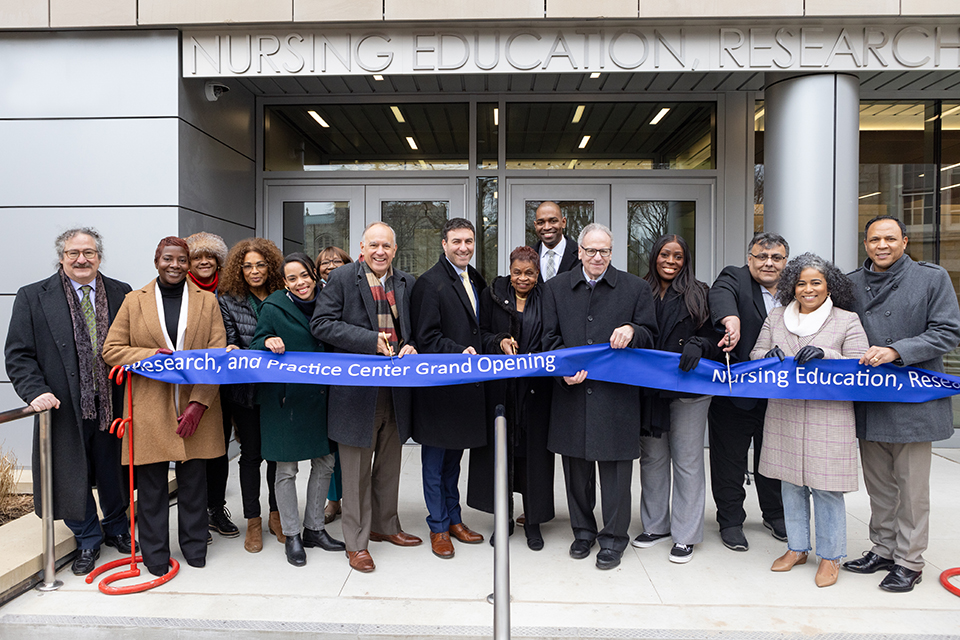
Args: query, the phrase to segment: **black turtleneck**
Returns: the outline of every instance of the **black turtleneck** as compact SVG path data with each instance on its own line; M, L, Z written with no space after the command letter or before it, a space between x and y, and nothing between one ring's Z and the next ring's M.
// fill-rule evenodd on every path
M175 349L177 344L178 336L177 332L180 312L186 279L174 285L166 285L157 278L157 285L160 291L163 305L165 323L167 332Z
M303 300L291 292L287 290L287 296L301 312L303 312L309 321L312 317L316 306L317 298L317 294L320 291L315 291L314 297L309 300Z

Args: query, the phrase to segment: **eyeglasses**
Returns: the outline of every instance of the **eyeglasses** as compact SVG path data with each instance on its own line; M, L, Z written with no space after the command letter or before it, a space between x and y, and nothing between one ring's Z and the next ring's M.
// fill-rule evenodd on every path
M242 264L242 271L251 271L255 268L260 271L264 271L267 267L267 263L263 262L258 262L254 264L246 263Z
M587 248L580 245L580 248L586 256L591 258L595 256L599 253L601 257L609 257L612 253L612 248Z
M341 259L337 258L336 259L326 260L321 261L320 264L321 267L336 266L341 266L345 263Z
M749 256L762 263L768 262L768 260L773 262L774 264L778 264L782 262L787 259L785 256L778 254L770 254L762 253L758 255L755 255L751 253L748 253Z
M86 260L92 260L96 258L99 254L97 250L93 249L87 249L82 251L73 249L64 251L64 256L71 260L75 260L82 254Z

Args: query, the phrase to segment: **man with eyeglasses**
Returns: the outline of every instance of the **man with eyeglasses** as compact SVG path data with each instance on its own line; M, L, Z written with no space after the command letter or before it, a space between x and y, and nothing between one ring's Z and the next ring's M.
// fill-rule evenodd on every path
M130 286L102 275L98 270L103 256L102 237L92 228L77 228L63 232L55 242L61 268L51 277L20 289L15 298L5 349L6 370L17 394L37 412L51 410L51 426L53 482L52 490L54 519L63 519L75 536L78 554L71 568L75 575L85 575L94 569L103 542L118 549L121 554L130 554L132 543L126 518L127 498L120 461L120 440L108 432L114 417L122 416L123 392L108 379L109 369L101 357L103 342ZM34 428L33 473L35 513L41 514L38 420ZM103 518L99 518L91 486L96 486Z
M546 282L558 274L575 269L580 265L577 243L565 235L567 220L557 203L550 201L545 201L537 207L535 215L535 231L539 239L535 249L540 257L540 282Z
M744 480L747 469L747 456L752 440L754 452L753 469L758 470L767 400L748 398L730 398L714 396L709 412L709 448L712 493L717 507L717 518L723 545L735 551L747 551L749 544L742 530L746 515L743 505L746 495ZM774 233L762 232L756 234L750 241L746 265L741 267L727 266L721 273L709 291L709 304L715 326L725 334L719 345L739 361L748 361L767 314L778 305L775 296L781 273L789 255L789 245L783 237ZM777 540L787 541L779 481L766 477L755 471L754 476L764 525Z
M631 489L633 464L640 454L640 389L633 386L590 380L586 370L558 380L559 386L552 395L548 448L562 457L569 512L574 536L569 553L575 559L587 558L594 544L600 543L595 566L604 570L617 567L628 543L632 504ZM562 273L546 283L543 306L543 350L609 343L612 348L652 348L657 330L652 291L644 280L611 266L613 238L608 227L594 223L583 229L577 242L582 268ZM594 513L596 502L596 476L599 468L603 529L598 531Z

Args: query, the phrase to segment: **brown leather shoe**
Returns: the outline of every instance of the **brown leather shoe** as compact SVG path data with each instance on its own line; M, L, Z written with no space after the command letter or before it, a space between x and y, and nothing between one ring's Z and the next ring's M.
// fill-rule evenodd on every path
M373 532L371 531L369 539L374 542L386 541L398 546L407 547L417 546L422 543L422 539L411 534L401 531L395 534L389 535Z
M262 550L262 521L261 517L249 518L247 522L247 527L244 545L245 550L252 553L256 553Z
M327 501L324 510L324 524L331 524L341 512L341 506L340 501Z
M449 529L449 534L461 542L469 544L477 544L483 542L484 537L480 534L471 530L460 522L459 524L451 525Z
M818 568L815 578L815 582L818 587L826 587L835 584L838 578L840 561L836 560L821 559Z
M454 557L455 551L448 533L446 532L435 533L431 532L430 536L432 551L437 557L444 559L449 559Z
M270 533L275 535L278 541L282 544L286 542L286 537L282 532L282 530L279 513L278 511L270 511L268 521L268 529Z
M375 570L375 565L373 559L366 549L358 551L346 551L346 555L349 560L349 564L351 568L359 572L368 573Z
M796 552L788 550L784 555L775 560L771 567L771 571L778 572L784 572L789 571L793 566L805 564L808 556L807 552Z

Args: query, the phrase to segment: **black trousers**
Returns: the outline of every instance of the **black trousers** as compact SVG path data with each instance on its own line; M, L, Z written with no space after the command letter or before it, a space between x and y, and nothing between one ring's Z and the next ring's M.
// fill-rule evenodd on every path
M783 518L783 509L780 488L780 481L763 476L758 471L761 450L766 401L761 399L753 409L745 410L738 407L727 398L713 397L709 411L709 455L711 470L711 488L717 507L717 519L720 529L743 525L746 515L743 505L746 495L744 480L747 469L747 456L752 440L754 449L753 470L763 519L768 520Z
M223 456L208 459L206 464L207 482L207 509L218 509L224 507L226 503L225 496L227 482L229 471L229 461L226 451ZM225 449L228 450L233 428L232 418L225 401L221 400Z
M596 462L562 455L562 459L571 524L576 539L592 541L596 539L601 549L611 549L622 552L629 542L629 528L632 508L631 491L633 460ZM601 493L601 509L605 527L598 532L594 511L596 503L596 482L597 470L599 470Z
M167 565L170 559L168 477L169 461L136 466L138 489L138 505L137 522L139 529L139 543L144 562L149 567ZM197 459L176 463L178 526L179 545L185 559L193 560L206 558L208 521L206 510L206 459Z
M249 519L261 516L261 467L263 460L261 453L260 407L256 405L250 409L227 401L227 411L232 415L240 445L239 468L239 475L244 518ZM269 510L278 511L275 493L276 461L268 461L266 474Z

